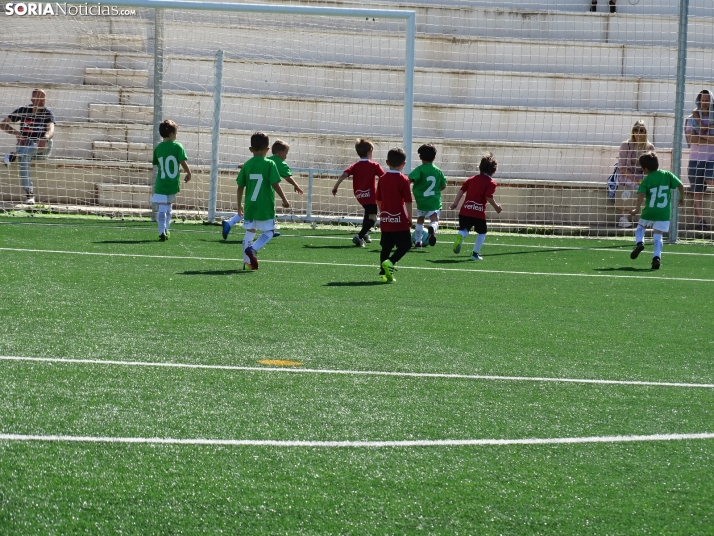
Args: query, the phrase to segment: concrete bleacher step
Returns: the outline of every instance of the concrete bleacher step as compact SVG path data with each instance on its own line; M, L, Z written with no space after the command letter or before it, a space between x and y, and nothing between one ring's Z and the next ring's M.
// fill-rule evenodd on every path
M130 87L147 87L149 77L148 70L136 69L114 68L108 68L86 67L84 70L84 85L91 85Z
M424 142L434 143L438 151L436 163L449 176L465 177L476 172L481 155L486 151L493 151L499 161L499 177L543 180L604 182L611 173L619 151L619 144L611 146L599 146L583 144L542 144L449 139L433 139L416 138L413 147L413 164L418 164L417 149ZM152 131L149 125L127 125L88 123L67 123L59 122L56 129L53 158L85 160L134 162L138 165L151 163ZM344 169L355 160L354 136L301 134L278 129L268 132L272 139L281 138L291 145L289 164L295 168ZM249 150L251 130L221 130L219 157L222 164L240 164L250 157ZM179 140L186 149L190 164L208 165L211 157L211 130L185 127L180 129ZM372 140L375 144L375 159L382 163L390 147L402 145L400 136L385 137L373 136ZM671 150L658 148L662 167L669 170ZM11 150L10 142L0 137L0 152ZM685 150L683 158L683 172L685 177L689 153Z
M143 106L116 104L102 104L89 104L89 120L92 121L108 123L128 123L149 124L153 124L153 107L149 106Z
M106 33L89 33L85 34L79 34L78 43L81 48L90 49L110 50L116 52L143 52L147 50L147 38L140 35L126 35Z
M149 209L151 206L150 200L153 188L150 185L134 184L95 183L96 195L96 201L99 205L110 206L123 207L144 208Z

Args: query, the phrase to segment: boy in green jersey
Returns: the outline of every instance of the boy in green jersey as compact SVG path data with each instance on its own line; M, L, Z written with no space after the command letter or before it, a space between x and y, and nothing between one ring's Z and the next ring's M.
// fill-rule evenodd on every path
M446 187L446 180L441 170L433 164L437 152L435 147L431 144L424 144L417 151L423 163L413 170L408 176L413 185L412 189L417 208L417 221L414 236L414 247L422 248L424 224L425 218L430 218L430 223L428 229L428 244L433 247L436 243L436 235L440 213L442 206L441 193Z
M661 254L663 243L662 232L668 232L671 218L671 191L676 187L679 191L679 205L683 206L684 192L681 181L671 172L659 170L659 163L657 155L653 150L641 155L638 160L646 176L640 184L635 208L631 212L632 216L636 216L639 212L643 202L645 203L635 234L636 246L631 253L631 258L635 260L644 249L645 227L652 227L653 231L654 249L652 263L652 269L659 269L661 262Z
M251 137L251 145L249 149L254 156L244 163L236 179L238 186L238 214L243 217L243 226L246 230L243 242L244 264L248 265L254 270L258 269L257 252L265 246L274 236L275 203L275 192L281 197L283 208L289 208L290 205L279 183L281 179L275 162L266 158L269 145L269 137L261 132L256 132ZM257 230L263 231L261 236L252 244ZM245 211L242 205L245 191Z
M184 182L190 181L192 175L188 165L185 151L182 145L176 141L178 126L173 120L164 120L159 126L159 132L163 140L154 150L152 162L156 170L156 177L153 195L150 202L158 204L158 213L157 217L160 241L166 241L169 236L169 229L171 221L172 209L171 205L180 189L180 180L179 163L186 173Z

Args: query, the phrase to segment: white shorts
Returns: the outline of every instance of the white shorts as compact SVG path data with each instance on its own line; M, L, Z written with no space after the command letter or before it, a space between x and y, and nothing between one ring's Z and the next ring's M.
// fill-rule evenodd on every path
M417 209L417 216L419 217L430 218L431 214L436 214L437 218L441 217L440 216L440 210L432 210L426 211Z
M650 227L654 230L664 232L669 232L670 221L658 221L639 219L638 225L645 228Z
M242 225L243 229L251 229L263 231L270 231L275 229L275 222L274 218L269 220L243 220Z
M166 204L170 204L174 202L176 195L174 194L168 195L162 194L158 194L154 193L151 199L151 203Z

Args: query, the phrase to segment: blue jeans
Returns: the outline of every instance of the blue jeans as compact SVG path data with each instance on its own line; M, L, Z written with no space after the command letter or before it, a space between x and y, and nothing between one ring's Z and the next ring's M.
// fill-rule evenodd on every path
M26 139L17 144L17 158L19 162L20 170L21 186L29 196L33 193L33 186L31 181L30 164L33 159L46 159L51 153L53 144L52 140L48 140L44 148L38 149L38 139Z

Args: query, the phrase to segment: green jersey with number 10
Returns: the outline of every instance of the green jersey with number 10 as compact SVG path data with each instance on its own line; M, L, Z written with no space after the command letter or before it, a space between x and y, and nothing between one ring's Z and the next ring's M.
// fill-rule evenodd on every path
M275 219L275 193L272 185L281 181L275 161L261 156L254 156L243 165L236 179L238 186L245 188L244 219L249 221L253 220L260 221Z
M638 193L644 193L647 197L641 215L642 220L659 221L669 221L671 217L671 190L676 189L682 183L675 175L668 171L662 170L658 170L653 172L648 173L638 188Z
M158 144L153 153L153 165L158 167L155 184L154 193L166 195L172 195L180 192L180 163L187 160L184 148L180 143L173 140L165 140Z
M441 170L432 163L424 163L412 171L408 176L409 180L413 183L413 194L418 210L428 211L439 210L442 208L441 190L446 186L446 180Z

